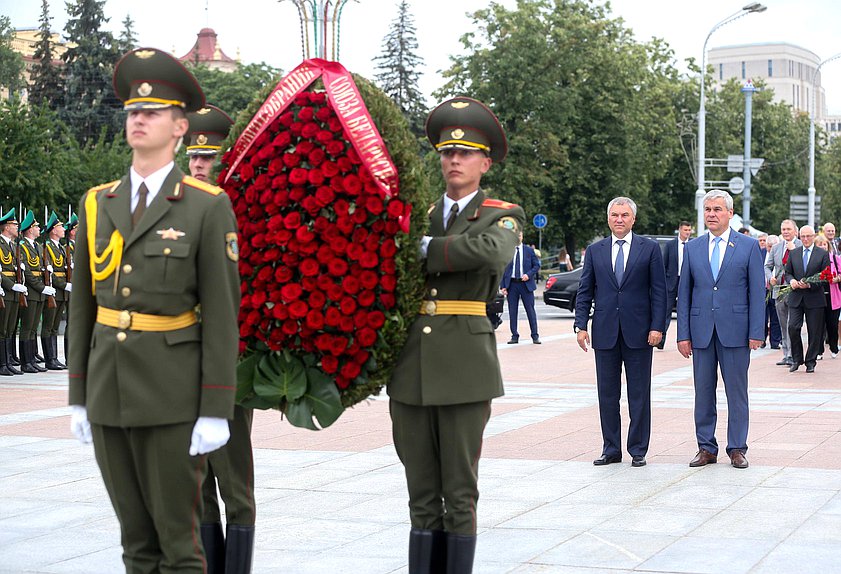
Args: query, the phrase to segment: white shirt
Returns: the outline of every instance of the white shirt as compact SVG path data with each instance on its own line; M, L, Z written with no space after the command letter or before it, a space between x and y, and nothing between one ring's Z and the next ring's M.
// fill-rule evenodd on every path
M166 178L175 165L173 160L163 167L149 175L144 179L135 171L134 167L130 167L131 191L131 198L130 211L133 213L139 201L139 188L142 183L145 183L148 190L146 201L146 207L149 206L160 190Z
M729 226L720 236L722 240L719 243L719 272L721 269L722 265L732 229ZM709 238L708 252L709 258L711 261L716 236L710 233Z
M460 215L466 208L466 207L479 191L478 189L472 193L457 201L454 200L445 194L443 200L444 200L443 207L443 220L445 228L453 204L457 202L459 209L458 214Z
M623 239L625 242L622 246L624 262L623 272L628 270L629 252L633 233L629 232ZM612 265L615 272L615 263L620 249L617 242L621 240L613 234L611 235L612 245Z
M682 265L684 254L684 250L686 246L686 241L682 241L679 237L678 239L678 260L677 275L680 276L680 272Z

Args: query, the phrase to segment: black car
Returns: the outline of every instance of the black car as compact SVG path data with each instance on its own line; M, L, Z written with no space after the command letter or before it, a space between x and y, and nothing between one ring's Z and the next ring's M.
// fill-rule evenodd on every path
M553 274L547 278L546 284L543 295L544 303L553 306L575 312L576 296L583 266L580 266L572 271ZM667 243L672 240L675 236L665 236L645 235L648 237L657 241L664 256Z

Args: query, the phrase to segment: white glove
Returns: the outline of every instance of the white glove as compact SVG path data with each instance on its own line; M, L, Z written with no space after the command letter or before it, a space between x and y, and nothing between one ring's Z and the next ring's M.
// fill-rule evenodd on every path
M72 292L72 283L67 283L64 289L65 291L69 293Z
M51 264L48 264L46 268L47 271L51 273L53 272L53 268Z
M92 442L91 427L87 417L86 407L81 405L71 405L72 412L71 417L70 429L73 435L83 444L89 444Z
M431 241L432 237L430 236L423 236L420 241L420 252L422 257L425 258L427 257L428 247Z
M56 289L50 286L45 286L42 292L43 295L48 296L54 296L56 293Z
M15 292L22 293L26 294L28 292L26 286L22 284L17 284L17 283L13 285L12 290Z
M5 296L5 290L2 289L2 287L0 287L0 296Z
M225 445L231 436L227 419L212 417L199 417L196 422L192 433L189 451L190 456L202 455L213 451Z

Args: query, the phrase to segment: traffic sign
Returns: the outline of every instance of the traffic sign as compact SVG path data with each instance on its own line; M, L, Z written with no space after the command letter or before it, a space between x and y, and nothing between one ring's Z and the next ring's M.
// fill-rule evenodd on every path
M542 214L536 214L533 219L533 225L538 229L542 229L546 227L548 219L546 215Z
M739 177L734 177L729 180L729 189L731 193L736 194L740 194L744 191L745 185L743 178Z

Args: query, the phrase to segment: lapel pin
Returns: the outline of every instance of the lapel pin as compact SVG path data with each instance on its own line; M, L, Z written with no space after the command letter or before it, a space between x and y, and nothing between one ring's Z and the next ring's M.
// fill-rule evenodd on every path
M734 243L730 242L728 242L728 246L731 247L735 247Z

